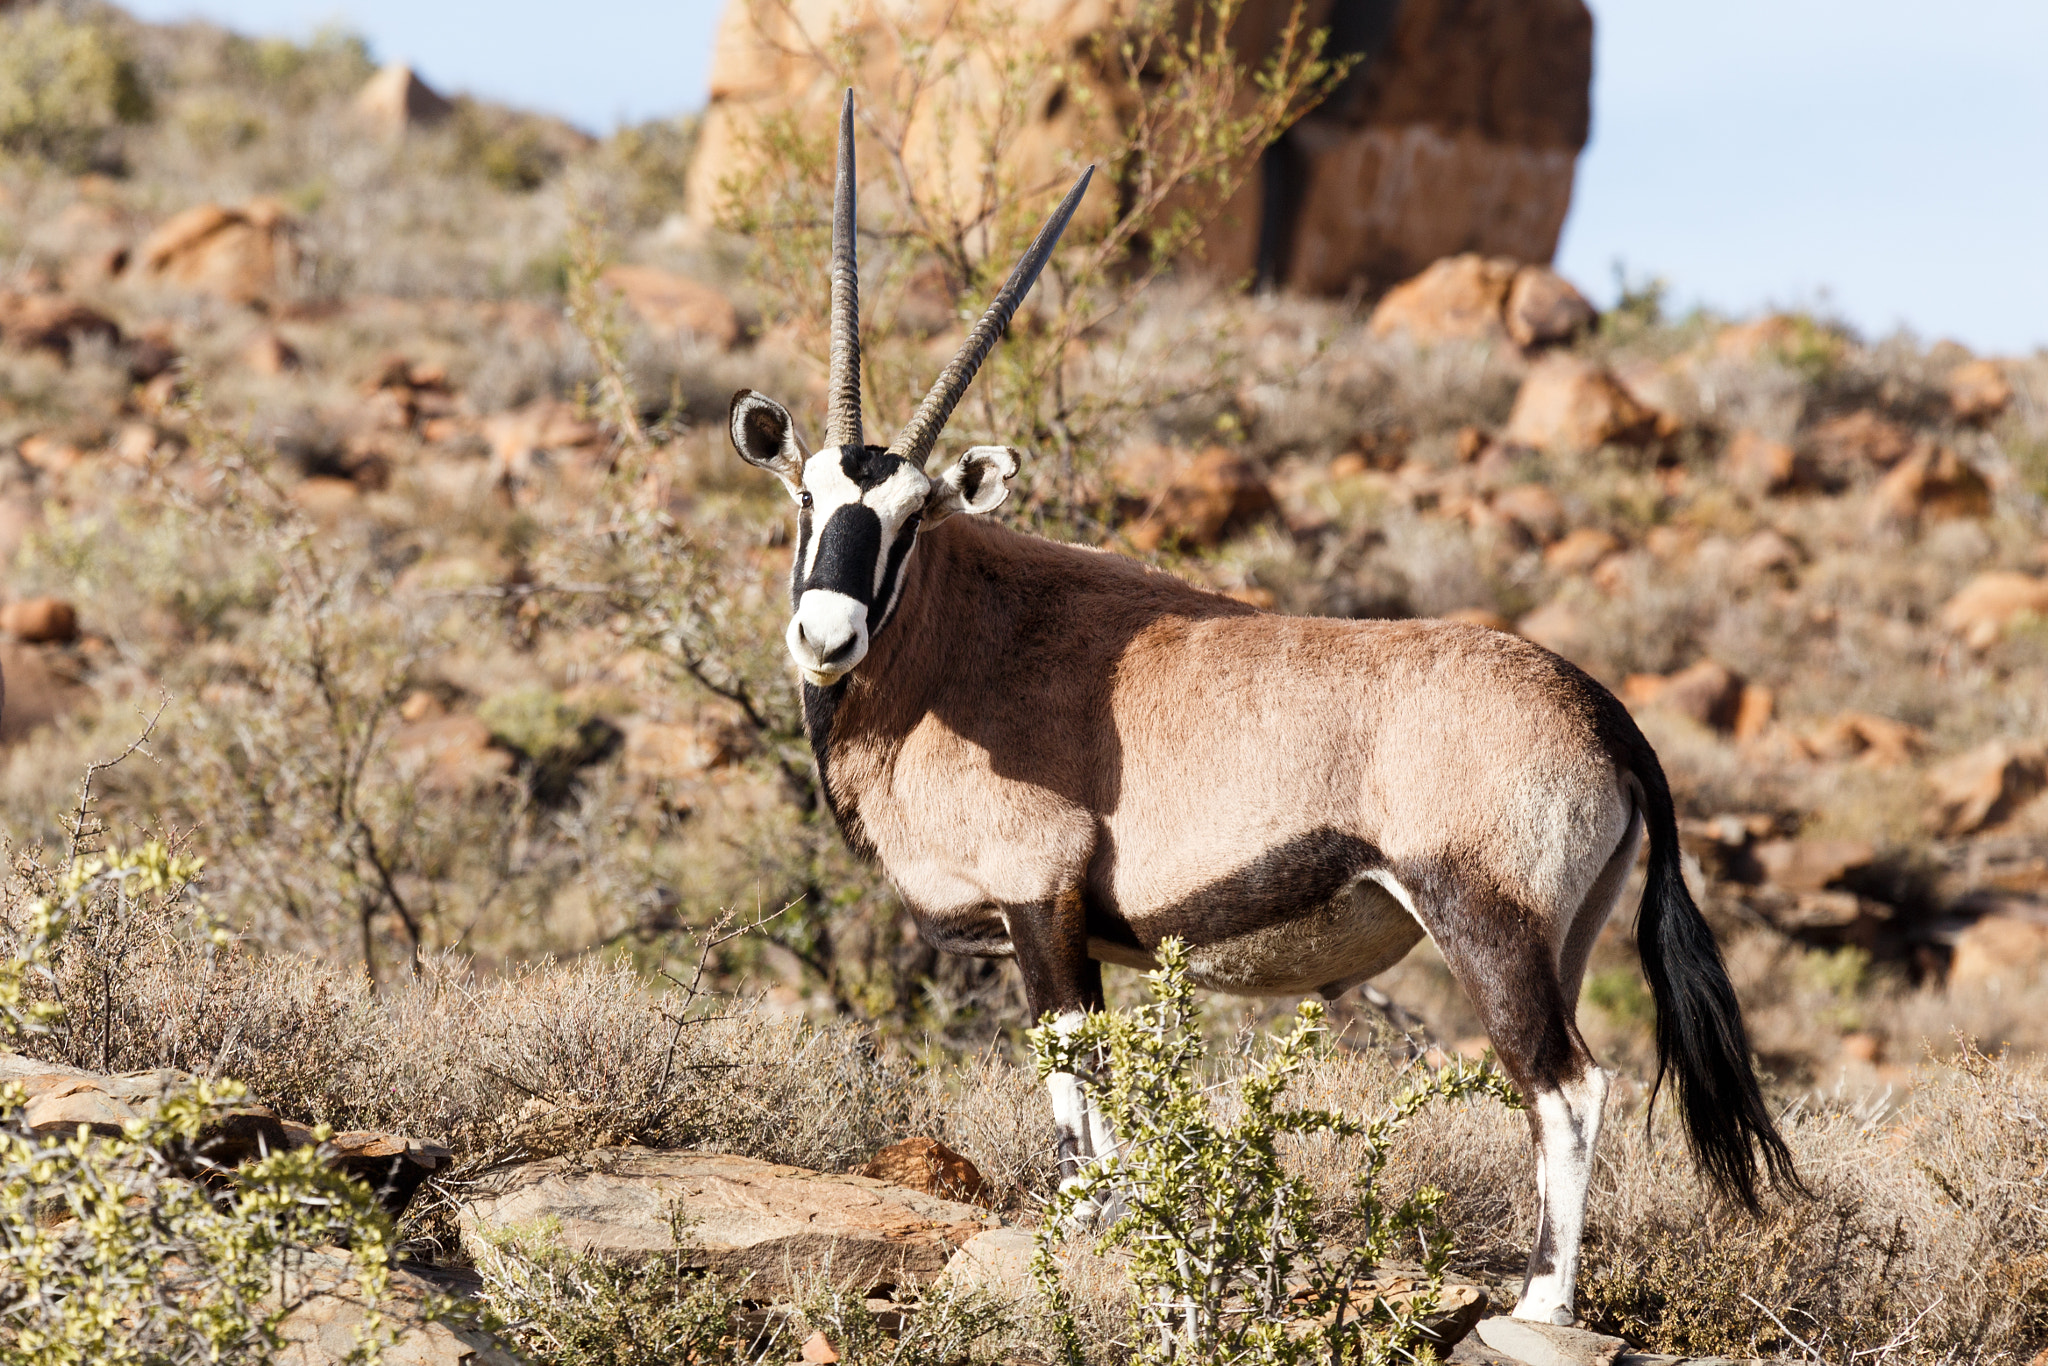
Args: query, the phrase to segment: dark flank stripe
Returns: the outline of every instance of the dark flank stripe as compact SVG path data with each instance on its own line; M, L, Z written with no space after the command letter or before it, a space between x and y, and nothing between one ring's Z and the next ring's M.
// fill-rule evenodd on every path
M1312 830L1268 850L1243 867L1199 889L1171 906L1143 915L1147 930L1156 939L1176 935L1193 946L1222 941L1290 921L1322 907L1366 872L1383 865L1384 858L1372 844L1340 830L1326 827Z

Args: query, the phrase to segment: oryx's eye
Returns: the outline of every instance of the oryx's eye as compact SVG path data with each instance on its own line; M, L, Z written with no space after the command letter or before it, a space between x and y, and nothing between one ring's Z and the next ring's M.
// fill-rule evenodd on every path
M807 510L811 509L813 505L813 498L811 493L807 491L800 491L798 496L800 508Z

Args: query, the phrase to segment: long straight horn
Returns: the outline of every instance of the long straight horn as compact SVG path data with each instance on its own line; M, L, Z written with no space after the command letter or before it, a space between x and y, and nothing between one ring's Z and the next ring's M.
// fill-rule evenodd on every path
M921 466L987 354L1002 337L1018 306L1031 288L1077 208L1091 180L1094 167L1090 166L1054 211L952 361L946 367L914 415L890 448L890 452Z
M829 446L863 446L860 358L853 89L847 89L840 122L834 204L827 417L825 442Z

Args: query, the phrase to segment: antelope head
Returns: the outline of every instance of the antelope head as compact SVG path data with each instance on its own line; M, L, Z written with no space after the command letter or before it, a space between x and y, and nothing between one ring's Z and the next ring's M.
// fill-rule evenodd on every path
M791 576L792 617L784 638L805 681L826 688L856 667L898 604L905 566L920 530L956 513L986 513L1001 505L1019 468L1016 451L1000 446L972 447L936 478L925 475L925 463L954 408L1039 274L1086 191L1093 168L1088 169L1059 205L908 423L887 448L865 443L862 429L852 91L847 92L840 122L834 207L826 444L812 452L783 405L749 388L734 394L729 413L731 439L742 458L779 476L799 507L799 534Z

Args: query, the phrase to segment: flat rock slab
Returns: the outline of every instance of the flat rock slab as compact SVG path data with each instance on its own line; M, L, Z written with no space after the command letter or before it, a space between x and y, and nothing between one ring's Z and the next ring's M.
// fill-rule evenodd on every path
M1623 1339L1578 1329L1542 1324L1501 1316L1480 1319L1475 1330L1482 1345L1527 1366L1612 1366L1629 1348Z
M821 1173L737 1156L627 1147L600 1150L519 1165L485 1180L483 1191L465 1201L459 1215L464 1243L474 1252L485 1233L555 1221L562 1245L578 1252L630 1259L683 1250L692 1264L728 1276L753 1275L749 1298L768 1299L787 1292L796 1278L822 1277L844 1291L926 1283L944 1269L957 1248L1000 1222L981 1209L869 1178ZM672 1214L682 1220L682 1249L672 1234Z
M310 1249L298 1258L283 1287L293 1306L277 1328L282 1345L268 1359L282 1366L342 1366L356 1347L369 1309L358 1296L351 1259L340 1249ZM381 1355L386 1366L524 1366L524 1358L490 1333L476 1327L433 1320L427 1311L430 1297L445 1287L395 1266L387 1295L377 1307L384 1329L394 1336Z

